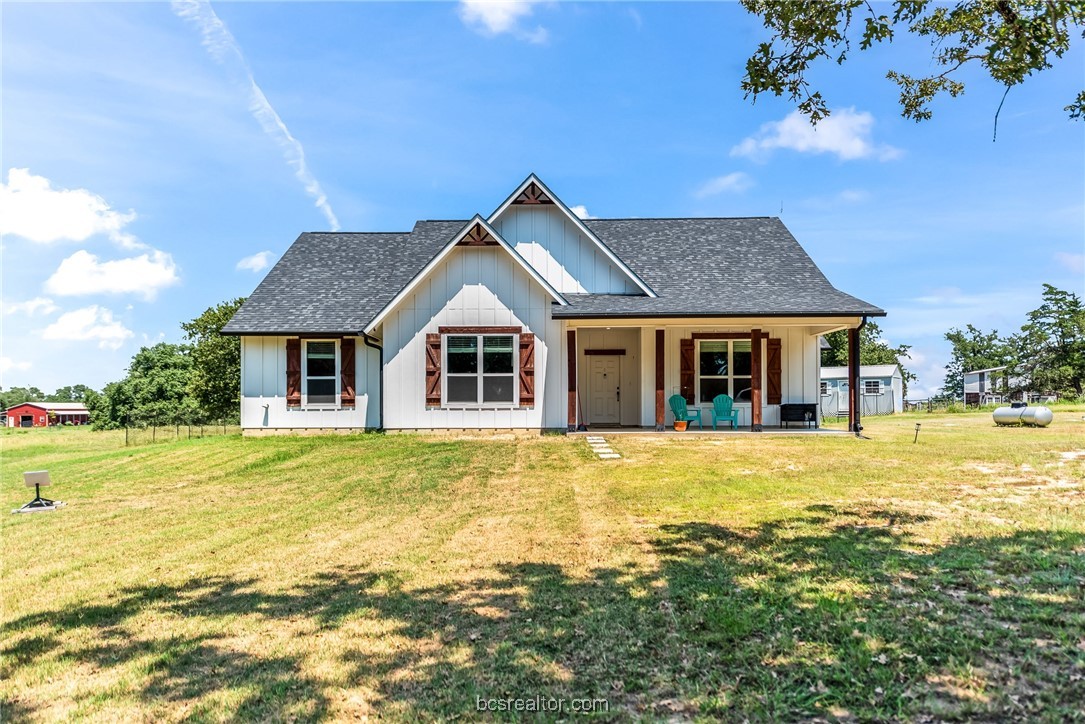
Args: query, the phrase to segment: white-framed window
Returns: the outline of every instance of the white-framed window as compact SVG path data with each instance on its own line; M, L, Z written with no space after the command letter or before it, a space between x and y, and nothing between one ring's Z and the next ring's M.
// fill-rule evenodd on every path
M826 381L820 381L820 396L829 396L830 394L829 387L829 383Z
M863 380L863 393L867 395L878 395L882 394L881 380Z
M334 340L304 340L302 378L302 406L325 407L333 407L339 404L339 344Z
M444 368L443 383L443 405L449 407L512 407L517 404L518 390L518 336L513 334L448 334L443 337Z
M752 345L750 340L698 340L697 357L697 400L701 403L711 403L715 397L721 394L729 395L734 402L751 402Z

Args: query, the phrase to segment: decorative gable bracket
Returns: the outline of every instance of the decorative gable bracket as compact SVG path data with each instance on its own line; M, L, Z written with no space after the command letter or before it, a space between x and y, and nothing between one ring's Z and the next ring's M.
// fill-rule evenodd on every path
M538 184L532 181L525 189L512 200L512 205L537 205L541 204L552 205L555 203Z
M457 246L468 246L472 247L485 246L498 246L499 242L479 223L475 223L457 244Z

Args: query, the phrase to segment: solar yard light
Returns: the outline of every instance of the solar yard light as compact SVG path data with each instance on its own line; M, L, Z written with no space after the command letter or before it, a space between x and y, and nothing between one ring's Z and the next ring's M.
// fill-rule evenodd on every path
M40 487L52 485L48 471L31 471L24 473L24 484L28 487L35 487L35 499L18 509L11 511L15 513L28 513L54 510L65 503L44 498L40 495Z
M916 444L918 439L918 435L920 431L921 423L917 422L915 426L915 437L912 444Z

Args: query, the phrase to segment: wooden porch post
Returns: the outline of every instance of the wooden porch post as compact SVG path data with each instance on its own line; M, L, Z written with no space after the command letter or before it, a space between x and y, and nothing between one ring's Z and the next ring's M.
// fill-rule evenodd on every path
M568 363L568 404L567 423L569 432L575 432L577 428L577 361L576 332L573 328L567 331Z
M751 427L753 431L759 432L763 430L762 417L762 378L761 329L752 329L751 335Z
M665 344L665 330L657 329L655 335L655 414L656 430L660 431L664 430L665 422L665 394L664 390L665 380L664 376Z
M858 407L860 399L859 390L859 328L848 328L848 373L849 395L849 431L855 432L858 424Z

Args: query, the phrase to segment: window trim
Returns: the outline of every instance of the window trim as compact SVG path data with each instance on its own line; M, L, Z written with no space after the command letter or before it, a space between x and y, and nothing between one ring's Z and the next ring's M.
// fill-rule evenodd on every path
M301 340L301 408L312 410L337 410L342 409L341 402L341 373L341 356L340 339L334 338L306 338ZM335 391L334 395L335 399L333 403L310 403L308 399L308 382L310 377L308 373L308 345L314 343L333 342L335 358L335 372L334 377ZM314 376L314 379L328 379L328 376Z
M466 332L441 330L441 409L515 409L520 407L520 332L519 328L495 327L490 331L480 331L487 328L478 327ZM473 337L477 338L478 372L470 375L450 373L448 361L448 337ZM510 337L512 341L511 355L513 364L511 373L485 373L483 369L484 337ZM478 381L478 402L448 401L448 383L450 376L463 377L476 377ZM487 377L511 377L513 394L513 400L506 402L483 402L483 381ZM508 331L517 328L516 332Z
M884 394L884 387L880 379L876 379L872 380L863 380L863 395L880 395ZM871 391L871 385L875 385L875 390Z
M751 383L751 391L753 378L752 372L748 375L734 373L734 344L742 342L751 343L752 351L752 340L747 336L729 338L694 338L695 345L694 350L695 357L694 380L694 406L705 405L712 405L711 401L701 401L701 378L729 380L728 389L733 391L735 379L749 379ZM705 342L714 343L723 343L727 345L728 365L729 375L701 375L700 365L701 344ZM738 400L736 396L732 396L733 405L752 405L752 400ZM764 378L764 365L762 365L762 375Z

